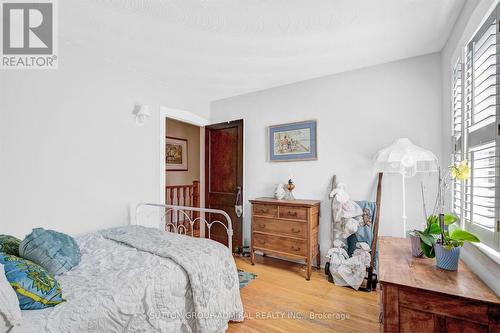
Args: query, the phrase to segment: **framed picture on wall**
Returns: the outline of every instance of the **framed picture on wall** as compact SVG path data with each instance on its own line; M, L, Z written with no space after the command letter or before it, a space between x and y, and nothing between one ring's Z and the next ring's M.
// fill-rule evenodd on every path
M188 140L184 139L166 136L166 171L188 171Z
M269 160L273 162L298 161L311 160L317 160L317 125L315 120L301 122L270 126L269 129Z

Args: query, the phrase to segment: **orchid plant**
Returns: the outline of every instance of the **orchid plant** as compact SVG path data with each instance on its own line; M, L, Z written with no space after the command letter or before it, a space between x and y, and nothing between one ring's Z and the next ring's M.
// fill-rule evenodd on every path
M421 248L424 255L428 258L435 258L434 246L439 237L443 233L439 223L439 215L432 215L427 218L426 223L426 227L423 231L415 230L414 234L420 237L421 243ZM457 216L453 214L444 214L444 220L446 225L450 225L458 220Z
M440 170L439 175L439 188L438 193L434 207L433 211L433 215L440 214L444 214L445 200L446 193L452 181L456 179L460 181L465 181L470 178L471 170L468 164L468 160L463 160L448 167L448 171L443 178Z
M438 242L448 249L461 246L466 242L479 242L478 238L470 232L460 229L457 224L459 218L455 214L449 213L444 213L445 201L445 195L453 179L454 180L465 181L470 178L471 170L466 159L455 164L449 166L447 173L443 178L439 172L439 187L433 211L431 215L427 217L424 199L424 213L426 216L426 226L423 231L415 230L414 234L420 237L422 250L426 257L431 258L435 257L434 249L434 245Z

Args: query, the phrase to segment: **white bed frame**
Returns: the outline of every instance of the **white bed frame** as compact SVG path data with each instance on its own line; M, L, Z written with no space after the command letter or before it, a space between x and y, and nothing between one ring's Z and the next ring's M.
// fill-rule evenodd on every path
M159 223L158 227L163 230L180 234L189 235L187 228L182 224L178 224L179 218L175 218L173 222L167 222L167 215L181 216L183 217L182 221L190 224L191 237L195 237L194 232L194 227L197 221L200 227L200 238L207 238L211 239L211 227L215 224L220 224L226 229L228 240L228 247L232 252L232 241L233 231L231 218L229 216L225 211L214 209L192 207L171 205L150 203L141 203L137 205L135 215L135 221L137 225L147 225L151 226L155 223L143 223L145 215L149 218L155 220L159 218ZM219 220L214 220L210 222L205 219L206 214L219 214L223 216L227 223ZM193 219L185 212L198 212L199 216ZM206 226L208 230L208 237L205 237L205 228L201 228L202 224Z

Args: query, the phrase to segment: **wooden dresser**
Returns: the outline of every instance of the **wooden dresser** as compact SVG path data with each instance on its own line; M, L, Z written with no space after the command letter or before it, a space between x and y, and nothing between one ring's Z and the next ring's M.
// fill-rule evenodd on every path
M260 199L250 200L252 204L252 217L251 260L253 265L255 262L255 251L293 259L304 259L307 266L306 275L306 279L310 280L312 261L316 255L316 262L319 269L320 265L320 252L318 240L318 234L320 207L320 201L312 200L278 200L270 198L258 198Z
M435 259L412 258L409 239L382 237L379 240L379 260L380 264L379 277L382 289L380 296L382 311L381 316L384 332L482 332L487 333L500 332L500 300L464 263L460 261L458 272L452 272L439 269L435 265Z

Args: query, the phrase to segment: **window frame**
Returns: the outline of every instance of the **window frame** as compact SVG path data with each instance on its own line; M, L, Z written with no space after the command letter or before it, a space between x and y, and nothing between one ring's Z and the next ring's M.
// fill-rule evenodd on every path
M498 252L500 251L500 124L500 4L487 18L472 38L465 46L461 55L453 65L451 79L451 102L452 148L453 163L457 160L472 157L474 148L491 142L495 144L494 182L495 186L494 203L494 228L493 232L485 228L473 223L474 211L474 197L473 186L474 178L472 177L469 184L459 183L453 183L452 190L451 207L454 212L458 198L459 204L460 220L463 228L476 234L484 244ZM495 121L471 131L474 126L475 109L474 98L475 80L474 55L474 43L480 40L487 31L493 26L495 26L495 74ZM456 81L461 79L460 94L460 110L461 114L460 135L456 136L456 114L457 108L456 103ZM468 86L466 80L470 57L470 73L471 81L470 85L471 125L467 126L468 120L466 107L468 102L466 93ZM471 191L470 222L465 218L466 202L466 189L468 185ZM474 175L474 158L470 158L471 169ZM462 77L458 78L456 74L459 69ZM456 186L460 186L458 193ZM487 81L485 79L481 84Z
M452 84L451 91L451 100L452 104L451 111L451 117L452 145L453 149L452 156L452 163L454 163L458 160L463 160L464 154L463 142L464 132L464 88L465 84L464 77L465 77L464 70L464 64L461 57L459 57L452 68L452 75L451 80ZM464 187L462 182L453 182L452 191L452 198L451 207L453 212L457 214L455 207L456 207L455 203L458 199L458 206L459 210L458 215L461 221L463 221L464 195ZM456 103L455 96L457 92L455 88L457 79L462 81L458 92L460 95L460 129L458 137L456 134L456 125L455 121L457 118L456 113ZM460 73L460 77L457 77L457 72ZM458 192L457 190L457 186L459 186ZM458 193L458 197L454 196Z

